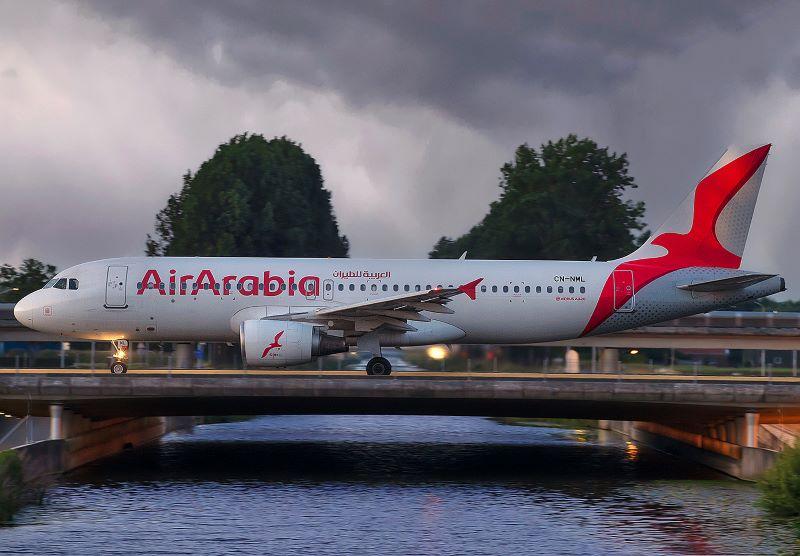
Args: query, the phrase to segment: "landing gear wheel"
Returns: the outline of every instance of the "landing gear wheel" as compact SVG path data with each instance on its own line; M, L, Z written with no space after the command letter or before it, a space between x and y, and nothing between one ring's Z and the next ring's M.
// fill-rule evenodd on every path
M115 361L111 363L110 369L112 374L126 374L128 369L126 364L120 361Z
M374 357L367 363L367 374L373 376L387 376L391 374L391 364L386 358L380 357Z

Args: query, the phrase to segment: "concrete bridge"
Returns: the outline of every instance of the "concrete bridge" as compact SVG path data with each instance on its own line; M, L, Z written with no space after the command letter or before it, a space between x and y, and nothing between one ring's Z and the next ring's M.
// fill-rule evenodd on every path
M693 459L742 478L754 478L774 461L778 448L796 435L794 425L800 422L800 379L795 378L650 376L590 375L549 375L518 373L404 373L389 377L368 377L354 371L251 371L245 376L239 371L193 371L169 376L160 371L140 371L140 375L38 374L0 374L0 411L17 416L29 415L50 418L53 438L69 437L72 432L63 430L66 423L99 423L125 419L171 416L247 414L390 414L543 417L598 419L603 427L619 431L641 441Z
M659 375L489 373L421 372L398 373L390 377L368 377L359 371L203 371L178 371L169 375L162 371L133 371L125 376L82 373L10 373L0 375L0 411L16 415L49 416L51 405L59 405L93 419L169 415L288 414L398 414L551 417L634 420L657 419L686 424L723 418L728 415L758 412L762 422L800 423L800 378L657 376Z

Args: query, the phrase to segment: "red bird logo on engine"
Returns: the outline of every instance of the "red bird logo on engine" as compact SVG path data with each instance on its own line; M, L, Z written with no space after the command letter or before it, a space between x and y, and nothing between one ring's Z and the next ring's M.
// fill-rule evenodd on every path
M283 346L279 342L279 340L284 333L283 329L275 335L273 342L266 347L263 352L261 357L264 358L267 356L272 349L279 348Z

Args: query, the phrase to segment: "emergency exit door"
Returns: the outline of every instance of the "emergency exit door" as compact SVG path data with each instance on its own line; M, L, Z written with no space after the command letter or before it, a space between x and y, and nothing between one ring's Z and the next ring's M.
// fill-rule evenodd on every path
M635 295L634 276L632 270L616 270L613 272L614 290L614 308L616 312L633 312L635 309Z
M126 295L128 266L109 266L107 272L105 307L110 308L127 308L127 303Z

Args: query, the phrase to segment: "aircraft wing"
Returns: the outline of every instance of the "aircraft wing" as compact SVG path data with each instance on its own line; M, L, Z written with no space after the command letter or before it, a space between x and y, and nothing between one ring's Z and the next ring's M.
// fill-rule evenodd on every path
M345 305L324 308L304 313L294 313L287 315L273 315L269 319L286 319L325 323L330 328L356 332L368 332L382 326L403 331L413 331L417 330L408 321L428 322L432 319L420 313L429 312L449 314L454 313L447 305L456 295L465 294L471 299L476 299L476 287L484 278L480 278L466 284L450 288L437 288L391 296Z

